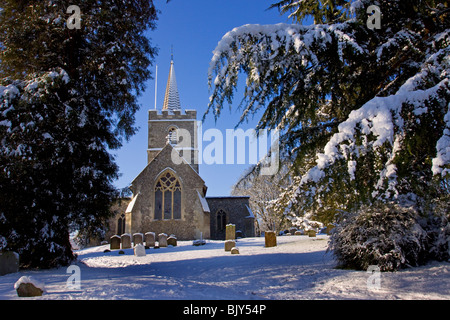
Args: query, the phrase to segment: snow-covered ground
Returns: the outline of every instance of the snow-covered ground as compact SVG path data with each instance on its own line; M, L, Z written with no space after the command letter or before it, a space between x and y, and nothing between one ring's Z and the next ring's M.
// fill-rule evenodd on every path
M72 269L68 272L67 268L37 271L22 271L18 273L0 276L0 299L25 299L17 297L14 284L21 276L30 276L45 284L46 293L42 296L33 299L206 299L234 300L245 299L450 299L450 262L434 262L422 267L408 269L392 273L381 273L379 279L380 288L373 288L367 285L369 277L374 275L363 271L344 270L336 269L331 253L326 253L328 236L319 234L315 239L304 236L283 236L277 238L278 246L270 248L264 248L264 238L249 238L236 240L241 254L233 255L224 251L224 241L207 241L206 245L197 247L192 246L192 241L178 241L178 246L158 249L146 249L146 257L134 257L132 249L124 250L126 255L119 255L117 250L107 253L103 252L109 245L80 250L77 264L80 268L80 289L67 287L67 279L76 275Z

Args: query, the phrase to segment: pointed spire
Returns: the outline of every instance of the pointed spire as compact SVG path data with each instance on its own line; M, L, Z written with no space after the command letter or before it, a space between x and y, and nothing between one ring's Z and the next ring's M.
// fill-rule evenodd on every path
M177 87L175 72L174 68L173 55L173 48L172 50L171 63L168 81L167 82L163 107L163 110L167 110L172 111L177 110L181 110L179 95Z

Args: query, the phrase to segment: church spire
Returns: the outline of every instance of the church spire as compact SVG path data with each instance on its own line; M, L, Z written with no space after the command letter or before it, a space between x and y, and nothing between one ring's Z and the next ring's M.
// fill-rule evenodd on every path
M177 87L176 78L174 68L173 56L173 52L172 50L171 61L170 70L166 88L164 102L163 106L163 110L167 110L172 111L177 110L181 110L179 95Z

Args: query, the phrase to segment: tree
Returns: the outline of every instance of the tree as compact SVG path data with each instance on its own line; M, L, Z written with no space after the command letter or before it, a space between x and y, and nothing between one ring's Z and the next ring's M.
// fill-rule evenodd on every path
M69 241L69 230L74 229L95 235L102 232L102 225L109 216L109 207L117 192L111 183L118 177L118 168L108 151L120 147L123 139L128 139L135 131L134 116L139 107L137 97L144 89L144 83L151 75L148 68L156 52L145 34L147 30L155 28L156 10L152 1L104 1L100 4L94 0L78 1L81 14L80 29L70 29L68 19L74 12L66 13L71 1L6 1L0 1L0 123L0 250L13 250L19 252L22 266L45 268L68 264L74 258Z
M430 233L436 233L435 228L445 229L447 218L436 214L432 209L436 202L448 200L448 182L450 170L450 92L449 88L450 54L450 10L447 1L380 1L376 2L381 12L381 29L369 29L367 10L373 1L295 1L285 0L272 5L284 12L288 12L296 24L248 25L236 28L226 34L218 44L210 64L209 79L213 89L208 110L218 117L225 101L231 103L241 71L247 75L241 120L263 108L264 112L258 124L259 128L279 128L283 133L284 149L295 156L293 182L272 205L274 209L283 212L296 223L304 223L317 218L333 222L338 216L357 213L365 206L394 203L419 212L415 224ZM298 24L312 16L316 24L306 26ZM431 228L429 221L438 219L444 224ZM448 239L448 233L441 233L441 237ZM420 250L430 250L430 244Z
M235 196L250 196L250 205L255 214L259 229L262 231L279 231L288 228L286 216L270 207L271 202L277 199L281 190L289 185L288 166L286 157L281 163L281 167L275 175L261 175L256 167L251 167L247 173L243 174L232 188L231 194Z

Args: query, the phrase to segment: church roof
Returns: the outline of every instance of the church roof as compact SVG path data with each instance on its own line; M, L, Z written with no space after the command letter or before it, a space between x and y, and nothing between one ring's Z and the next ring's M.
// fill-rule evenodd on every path
M172 111L177 110L181 110L180 100L177 86L173 60L172 58L171 62L169 75L166 87L164 102L163 106L163 110L167 110Z

